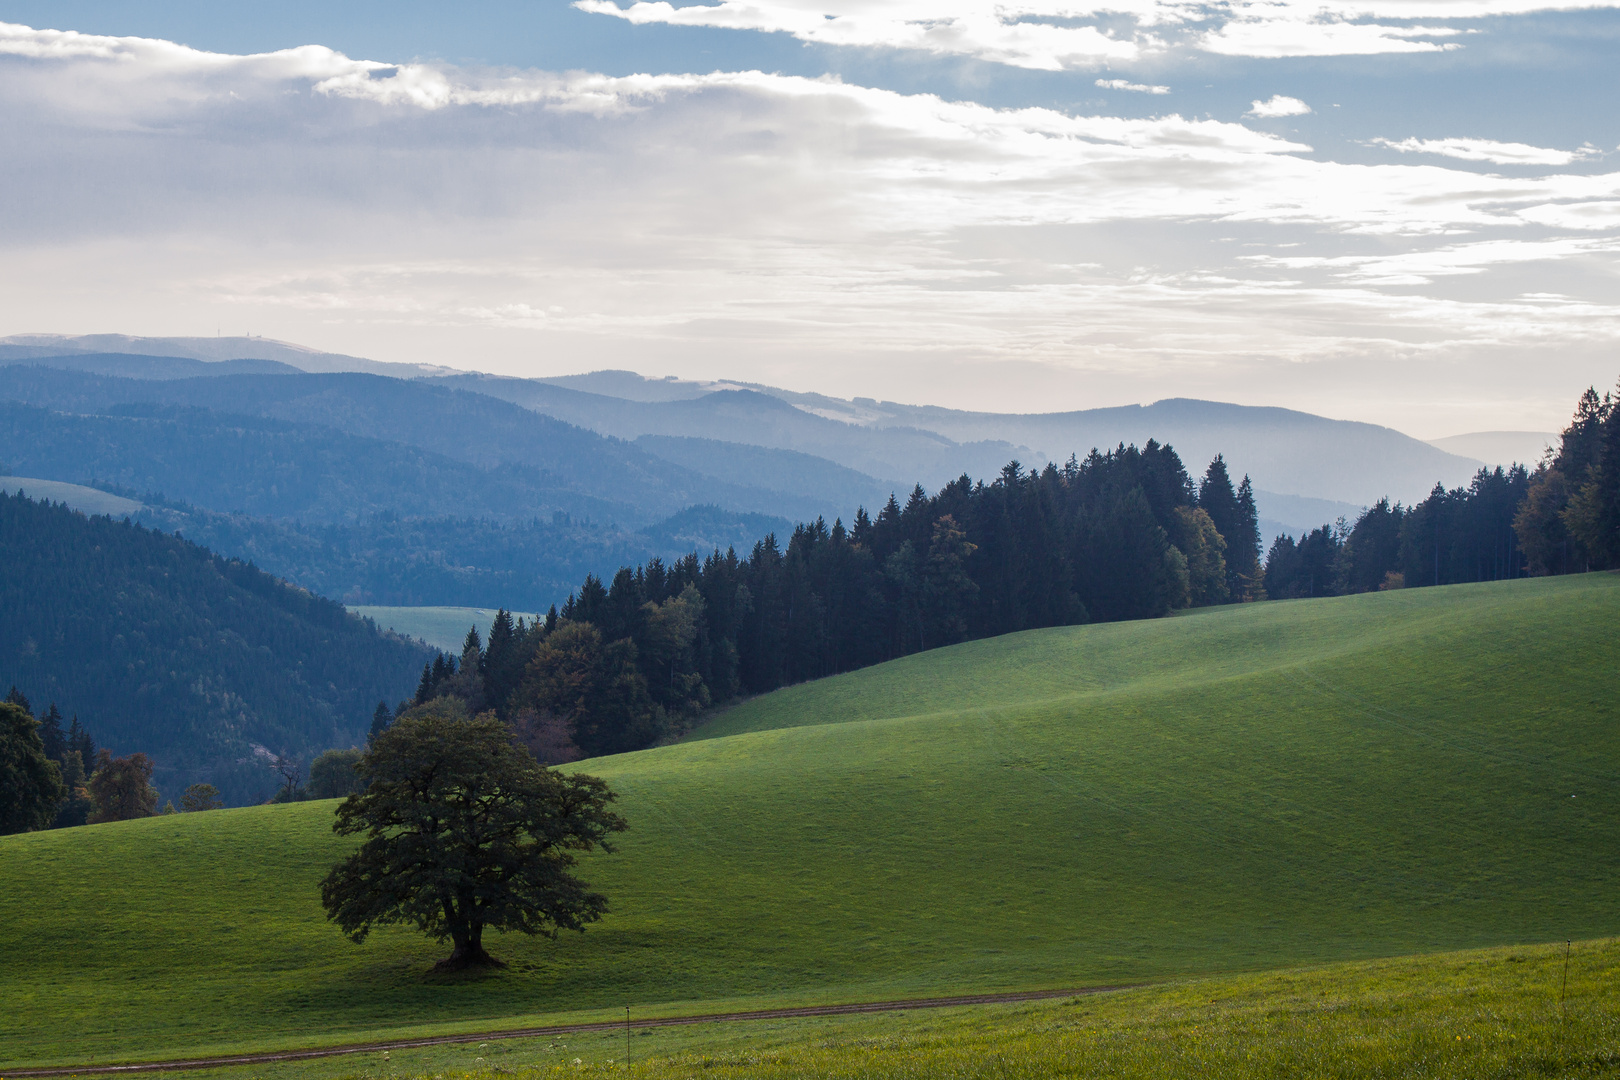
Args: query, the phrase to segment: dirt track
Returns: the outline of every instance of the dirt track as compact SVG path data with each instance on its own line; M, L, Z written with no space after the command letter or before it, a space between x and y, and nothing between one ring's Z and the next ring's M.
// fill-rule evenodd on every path
M626 1021L599 1022L538 1027L410 1039L403 1039L268 1053L194 1058L139 1063L50 1067L5 1071L0 1078L109 1075L237 1066L400 1049L527 1038L584 1032L624 1030ZM1124 987L1096 987L1087 989L1034 991L1030 992L817 1006L633 1020L627 1025L634 1030L709 1023L841 1015L936 1008L981 1004L1011 1003L1106 992Z

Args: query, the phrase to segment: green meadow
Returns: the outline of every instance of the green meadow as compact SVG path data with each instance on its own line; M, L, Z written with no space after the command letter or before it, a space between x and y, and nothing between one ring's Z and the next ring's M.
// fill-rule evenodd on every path
M1481 1077L1612 1076L1620 1074L1620 942L1575 942L1567 957L1564 945L1502 948L1198 979L1054 1001L853 1016L718 1023L676 1028L566 1035L363 1053L343 1057L159 1075L207 1080L326 1080L336 1077L459 1080L594 1075L659 1078L915 1080L1024 1077L1123 1078L1206 1077L1245 1078L1365 1076L1468 1080Z
M153 819L0 839L0 910L8 956L0 975L0 1057L9 1067L339 1042L419 1031L489 1030L531 1021L687 1012L777 1004L1144 983L1422 953L1604 937L1620 931L1620 576L1602 574L1211 609L1174 619L1031 632L944 649L754 699L718 716L681 744L581 764L610 780L632 825L615 855L591 858L584 873L613 899L613 913L589 931L554 942L499 936L489 946L512 966L489 975L450 979L427 971L446 948L399 929L354 946L324 921L315 884L348 844L330 834L332 803L306 803ZM1164 988L1015 1011L1029 1032L1137 999L1174 1011L1181 989ZM840 1075L835 1052L806 1043L792 1062L747 1075ZM1321 1013L1348 1036L1369 1022L1350 1006ZM972 1020L941 1043L985 1050ZM1153 1071L1122 1042L1117 1071ZM1402 979L1392 974L1382 1000L1395 1011ZM909 1040L915 1017L881 1037ZM1279 1053L1308 1054L1301 1033ZM1241 1025L1225 1036L1239 1058ZM891 1074L929 1075L922 1063Z

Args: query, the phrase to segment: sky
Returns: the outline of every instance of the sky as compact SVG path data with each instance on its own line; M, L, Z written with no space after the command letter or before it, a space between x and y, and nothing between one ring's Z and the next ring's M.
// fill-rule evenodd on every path
M1426 439L1483 430L1558 430L1585 386L1613 387L1620 368L1620 1L1547 8L1537 0L1021 0L999 5L973 0L542 0L236 3L0 0L0 333L254 334L355 355L529 376L611 368L966 408L1038 412L1197 396L1387 424Z

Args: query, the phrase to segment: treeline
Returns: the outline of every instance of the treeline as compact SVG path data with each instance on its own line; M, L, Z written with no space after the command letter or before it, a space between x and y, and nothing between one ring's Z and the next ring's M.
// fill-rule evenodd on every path
M472 633L460 659L442 657L425 669L412 708L450 697L472 713L491 708L519 729L540 758L555 761L640 748L679 731L709 704L863 666L941 645L1033 628L1162 615L1179 608L1264 598L1256 508L1248 476L1236 487L1219 455L1196 484L1173 449L1150 441L1031 472L1013 462L990 484L962 477L930 496L918 485L903 506L892 497L874 518L861 508L847 529L842 521L800 524L784 544L767 535L743 558L733 550L621 569L608 584L590 575L563 607L532 626L499 615L486 646Z
M1330 596L1392 588L1453 584L1620 567L1620 399L1588 389L1580 398L1571 424L1562 432L1558 449L1531 472L1523 465L1479 471L1468 486L1448 490L1438 484L1426 499L1409 508L1383 500L1366 510L1353 525L1345 521L1315 529L1297 539L1279 536L1267 553L1264 588L1272 598Z

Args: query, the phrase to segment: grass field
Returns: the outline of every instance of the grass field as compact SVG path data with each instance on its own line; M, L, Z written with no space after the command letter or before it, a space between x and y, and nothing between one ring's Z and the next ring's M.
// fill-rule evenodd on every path
M736 1006L1133 982L1471 947L1606 936L1620 930L1620 712L1620 575L1586 576L1209 610L1180 619L1026 633L947 649L762 697L722 715L683 744L587 763L616 787L632 827L617 855L591 860L586 874L613 898L614 913L586 934L551 942L497 937L490 947L513 967L486 977L444 980L425 972L443 948L399 930L354 947L323 921L314 884L346 846L328 832L332 803L260 807L0 839L0 917L8 963L0 972L0 1046L7 1065L332 1042L421 1029L494 1029L529 1017L703 1011Z
M658 1029L507 1040L163 1075L208 1080L324 1080L335 1077L534 1078L605 1073L629 1077L808 1078L1021 1078L1307 1077L1456 1078L1620 1075L1620 942L1575 942L1566 959L1563 945L1483 950L1193 980L1059 1001L830 1018L756 1021Z
M469 628L476 626L483 641L487 642L490 628L498 609L446 606L420 606L416 607L353 605L347 609L355 614L372 619L380 629L391 630L408 637L421 639L428 644L455 655L460 655ZM537 618L536 614L512 612L514 619L521 618L531 622Z

